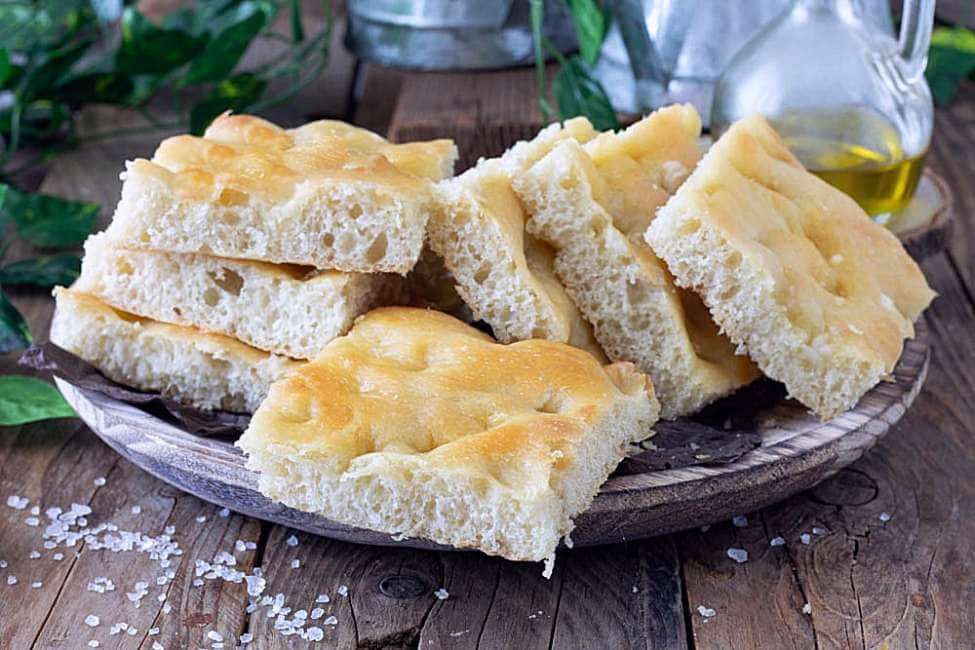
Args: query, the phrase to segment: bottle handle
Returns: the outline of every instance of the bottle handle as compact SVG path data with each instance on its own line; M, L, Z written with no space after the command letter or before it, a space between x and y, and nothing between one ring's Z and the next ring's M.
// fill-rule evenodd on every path
M665 87L670 80L661 59L650 37L646 24L642 2L638 0L613 0L609 6L620 31L634 77L639 81L650 81Z
M899 40L899 50L904 63L902 67L908 80L913 81L923 74L926 66L934 19L935 0L904 0L903 4Z

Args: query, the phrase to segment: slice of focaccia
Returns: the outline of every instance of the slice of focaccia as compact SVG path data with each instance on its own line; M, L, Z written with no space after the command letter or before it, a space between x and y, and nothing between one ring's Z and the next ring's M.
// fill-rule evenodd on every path
M646 240L667 264L680 285L697 290L724 332L743 348L767 375L784 383L790 394L825 419L853 406L866 391L891 372L901 352L904 338L913 336L913 322L935 296L918 267L893 234L870 219L851 198L805 170L764 118L753 116L734 124L708 152L692 175L660 211L646 233Z
M124 248L109 239L106 232L88 238L81 274L73 289L94 294L117 309L155 320L194 327L235 337L254 347L299 359L311 359L330 341L350 328L355 317L378 305L397 304L403 300L403 279L395 274L367 274L317 270L312 268L215 257L201 254L171 253Z
M206 410L220 409L238 412L254 412L265 397L271 383L301 363L258 350L229 337L205 333L193 328L160 323L117 310L90 294L70 289L56 288L56 307L51 326L50 341L91 363L110 379L141 390L156 391L167 397Z
M414 265L423 243L430 181L450 175L457 152L450 140L395 145L368 131L335 121L318 121L287 131L254 116L224 114L216 119L201 138L184 134L162 141L151 160L138 159L127 164L121 196L110 230L114 239L129 247L208 254L349 271L406 273Z
M559 539L571 532L573 517L587 508L601 485L623 457L626 444L647 437L660 409L648 378L626 362L604 366L582 350L560 343L538 339L506 345L443 313L412 308L392 307L375 310L360 318L347 336L336 339L314 360L275 384L238 444L248 455L248 467L260 473L259 488L264 494L287 505L351 525L467 548L514 559L552 562Z
M543 129L534 140L517 144L499 158L481 161L476 167L455 178L438 183L434 192L434 208L428 228L429 245L441 257L457 284L457 291L470 307L475 317L489 323L498 339L505 342L533 338L567 341L593 349L597 349L586 326L552 270L552 252L549 247L525 233L526 214L511 187L511 179L559 142L568 139L587 140L597 134L586 119L578 118L561 125L555 124Z
M530 215L526 229L556 249L555 271L585 318L592 324L596 338L611 359L631 361L651 376L665 419L689 413L757 378L757 370L746 357L736 356L733 344L720 334L697 295L676 287L665 265L643 241L643 233L658 209L693 169L701 153L696 141L700 134L700 119L692 107L685 105L661 109L620 133L604 133L584 145L567 139L515 180L513 185Z

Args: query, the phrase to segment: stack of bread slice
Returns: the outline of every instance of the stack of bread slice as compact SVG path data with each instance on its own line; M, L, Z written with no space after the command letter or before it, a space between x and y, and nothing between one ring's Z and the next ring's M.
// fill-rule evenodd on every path
M333 121L318 121L287 131L257 117L225 115L217 118L202 137L178 136L162 141L151 160L137 159L126 166L121 199L109 229L88 240L81 276L71 289L59 289L50 340L99 367L108 377L141 389L156 391L201 408L253 412L266 395L271 382L296 365L315 356L329 341L347 332L356 317L374 307L403 301L403 275L415 265L424 240L432 181L451 175L457 151L449 139L395 145L368 131Z

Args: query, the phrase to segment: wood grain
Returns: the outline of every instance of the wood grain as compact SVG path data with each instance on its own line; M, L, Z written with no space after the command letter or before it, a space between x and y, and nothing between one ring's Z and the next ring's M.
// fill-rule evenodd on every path
M975 585L961 576L975 575L971 521L975 521L975 485L970 477L975 458L970 439L975 428L971 407L960 395L975 395L970 368L975 367L975 313L943 256L928 260L923 267L940 295L928 314L935 339L954 343L936 347L928 384L902 422L864 458L814 489L749 516L749 528L740 530L727 525L679 536L686 550L684 572L692 610L700 602L718 611L708 622L697 616L692 619L697 647L761 647L767 629L786 630L781 639L798 647L963 647L975 632L975 620L971 616ZM748 563L737 565L724 554L731 546L749 550ZM769 547L769 540L778 535L787 540L784 547ZM812 606L811 616L800 612L806 601ZM809 534L809 544L802 544L801 534Z

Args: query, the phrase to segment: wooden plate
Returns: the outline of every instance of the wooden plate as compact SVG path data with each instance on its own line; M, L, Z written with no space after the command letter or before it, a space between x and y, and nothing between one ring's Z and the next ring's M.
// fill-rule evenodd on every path
M580 547L648 537L726 519L769 504L810 487L857 459L899 420L919 392L927 372L929 357L927 327L919 320L916 338L907 343L890 382L884 382L868 392L854 409L823 423L795 402L783 399L753 415L764 443L734 463L718 466L701 466L611 477L602 487L590 509L577 518L571 541ZM248 515L328 537L360 543L428 548L444 548L422 539L394 539L391 535L337 524L319 516L290 509L267 499L257 491L257 475L246 469L243 454L228 442L197 437L133 406L74 386L56 377L57 386L87 425L122 456L164 481L208 501Z
M954 221L952 192L948 183L930 169L925 169L912 202L905 208L893 216L889 226L892 232L898 236L910 254L918 261L943 251L951 239Z

